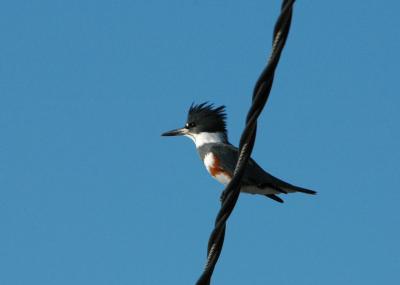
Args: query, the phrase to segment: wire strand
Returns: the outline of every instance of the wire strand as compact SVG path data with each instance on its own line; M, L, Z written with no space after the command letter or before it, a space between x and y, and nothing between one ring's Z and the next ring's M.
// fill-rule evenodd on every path
M246 119L246 124L241 136L239 147L239 156L232 179L229 184L225 188L220 210L217 215L215 222L215 226L209 238L206 264L203 272L195 285L209 285L214 269L222 250L225 235L226 223L235 206L240 193L240 186L242 177L254 146L257 129L257 120L263 109L268 99L272 86L275 72L290 29L293 5L296 0L282 0L281 13L276 22L274 29L271 53L266 66L257 80L253 91L252 104L248 112Z

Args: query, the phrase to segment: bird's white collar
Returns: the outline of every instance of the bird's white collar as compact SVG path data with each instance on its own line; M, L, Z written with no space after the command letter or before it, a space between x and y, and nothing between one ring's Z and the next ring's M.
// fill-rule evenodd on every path
M200 132L202 133L195 134L191 133L185 135L193 140L196 146L196 148L198 148L208 143L225 143L226 141L226 136L224 133L220 132Z

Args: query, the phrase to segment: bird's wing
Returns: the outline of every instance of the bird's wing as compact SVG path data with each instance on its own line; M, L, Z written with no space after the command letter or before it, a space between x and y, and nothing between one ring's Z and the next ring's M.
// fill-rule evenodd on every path
M241 182L245 185L254 185L260 188L268 187L274 189L278 192L286 193L291 192L301 192L309 194L315 194L315 191L292 185L278 178L273 176L261 168L254 160L250 158ZM237 148L230 144L216 144L211 147L210 151L214 153L218 153L219 159L219 166L225 171L232 175L237 162L239 153Z
M219 159L219 167L232 176L233 176L234 171L238 158L239 153L237 148L230 144L214 144L210 147L210 151L217 155ZM258 177L263 174L264 171L253 161L255 160L250 159L246 168L245 173L242 179L242 184L250 184L252 185L257 183L253 181L256 177Z
M217 143L219 144L209 144L209 151L213 153L218 159L218 167L220 168L231 176L233 176L234 170L236 165L238 154L238 149L233 146L229 144L223 144Z

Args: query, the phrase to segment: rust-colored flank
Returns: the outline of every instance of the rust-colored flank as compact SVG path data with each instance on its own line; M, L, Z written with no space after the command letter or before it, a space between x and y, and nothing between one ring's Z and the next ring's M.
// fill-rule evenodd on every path
M232 175L220 167L220 163L219 158L215 155L213 154L214 163L213 164L209 169L210 173L213 177L215 177L222 174L227 176L230 178L232 178Z

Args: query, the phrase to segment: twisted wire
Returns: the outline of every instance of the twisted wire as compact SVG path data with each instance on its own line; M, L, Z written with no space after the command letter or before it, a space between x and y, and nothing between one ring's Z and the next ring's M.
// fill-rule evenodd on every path
M253 91L252 104L247 114L245 127L242 133L239 146L239 157L235 169L233 178L225 188L220 211L218 213L215 222L215 226L209 238L206 264L203 272L195 285L209 285L216 264L221 253L225 235L226 222L233 210L239 197L241 180L244 173L245 168L250 157L254 146L256 136L257 124L257 120L265 105L269 96L274 78L274 74L288 35L291 23L293 5L296 0L283 0L282 2L280 15L277 20L274 29L271 53L266 66L257 80Z

